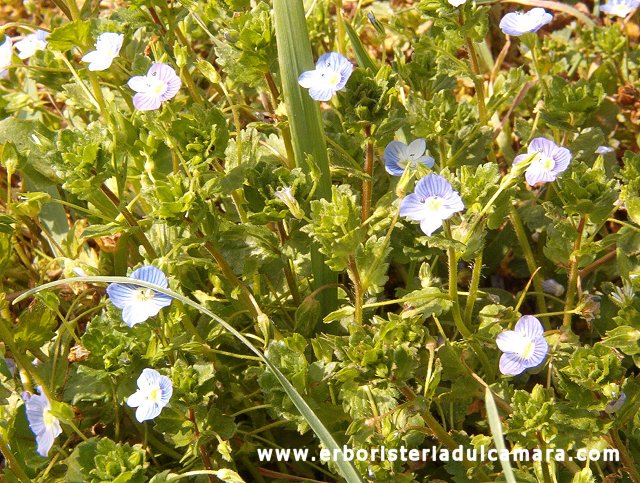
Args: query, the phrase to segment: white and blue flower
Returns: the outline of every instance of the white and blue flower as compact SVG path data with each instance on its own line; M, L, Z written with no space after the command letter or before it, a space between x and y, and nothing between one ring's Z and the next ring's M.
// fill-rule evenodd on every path
M22 396L25 401L26 410L26 414L30 428L36 436L37 452L41 457L47 457L56 437L62 433L62 430L58 419L51 412L51 407L50 402L44 393L43 395L41 388L38 388L39 395L33 395L27 392L23 392Z
M168 404L173 392L173 386L170 378L162 375L154 369L146 368L142 372L137 381L138 390L127 399L127 406L136 408L136 419L140 422L153 419L159 415L162 409Z
M13 43L11 37L5 34L5 40L0 46L0 78L6 78L8 75L8 71L7 67L11 65L11 63L13 52Z
M527 315L520 318L513 329L504 331L497 336L496 341L498 347L503 353L500 359L499 366L500 371L506 375L518 375L524 372L525 370L539 366L544 360L548 351L548 344L543 335L544 330L542 325L536 317Z
M118 56L124 40L124 35L120 33L104 32L98 36L95 45L96 50L89 52L83 56L81 60L89 63L88 68L91 71L102 71L108 69L111 65L115 57Z
M353 70L353 66L347 58L340 54L335 52L323 54L317 61L315 70L306 71L301 74L298 79L299 84L304 88L308 88L310 96L315 100L320 101L329 101L336 92L344 88Z
M26 36L21 40L15 43L15 46L18 51L18 57L24 60L34 55L36 51L45 49L48 43L46 39L49 35L49 33L43 30L38 29L35 33L30 34Z
M406 167L409 166L409 169L415 169L418 164L422 164L431 169L434 164L434 160L430 155L425 155L426 147L426 141L420 138L413 141L408 145L399 141L392 141L385 147L384 154L385 168L388 173L395 176L401 176L404 172Z
M534 154L536 154L525 171L525 178L528 184L532 186L538 183L543 183L555 181L559 175L567 169L571 160L571 153L569 149L556 145L553 141L540 137L532 140L527 149L527 153L516 156L513 163L515 165L520 163L528 159Z
M442 224L443 220L449 219L452 215L463 210L464 205L458 193L454 191L450 183L444 177L434 174L429 174L418 181L415 188L415 192L410 194L403 199L400 205L400 215L419 222L422 230L426 235L431 236Z
M538 31L543 26L551 22L554 16L542 8L538 7L525 12L511 12L506 14L502 19L499 25L502 31L506 34L513 36L520 36L526 33Z
M172 301L171 297L151 289L131 284L119 283L111 283L107 288L107 293L111 301L117 308L122 309L122 317L124 322L127 326L131 327L146 320L150 317L157 315L162 308L170 305ZM136 270L131 274L130 278L136 280L144 281L162 288L168 288L168 280L161 270L153 266L145 266Z
M128 86L137 93L133 96L133 104L136 109L143 111L155 110L159 108L163 102L173 98L178 92L181 86L181 80L173 68L168 65L161 63L154 63L144 76L135 76L129 79Z
M600 6L600 10L608 15L621 17L623 18L629 15L629 14L640 6L640 0L610 0L605 4Z

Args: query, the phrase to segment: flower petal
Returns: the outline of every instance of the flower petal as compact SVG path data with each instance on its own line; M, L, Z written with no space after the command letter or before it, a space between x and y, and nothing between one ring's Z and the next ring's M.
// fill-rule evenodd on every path
M130 88L136 92L144 92L148 89L149 83L148 79L144 76L134 76L129 79L127 83Z
M136 419L140 422L153 419L159 415L161 411L161 407L156 402L146 401L139 406L136 411Z
M540 321L536 317L529 315L525 315L520 318L517 322L514 328L515 332L523 334L528 338L532 340L538 337L543 335L544 329Z
M451 185L444 177L434 174L430 174L420 179L416 185L415 190L416 194L424 198L428 198L433 196L444 197L453 192L453 189Z
M320 74L317 70L310 70L302 73L298 78L298 82L300 86L307 89L317 85L322 82L322 78Z
M436 230L442 226L442 220L435 217L428 217L430 218L425 218L420 222L420 226L422 230L427 236L431 236Z
M522 335L512 330L506 330L497 335L496 340L496 344L501 351L506 352L512 352L513 348L518 347L521 343L522 339Z
M403 198L400 204L400 216L406 217L413 220L418 221L422 220L426 216L424 203L422 202L420 197L414 193L412 193Z
M168 281L165 275L161 270L156 267L151 265L147 265L139 268L133 271L131 275L132 279L143 281L152 284L156 285L163 288L168 288Z
M529 358L526 362L527 368L531 368L539 366L545 359L547 355L548 351L548 344L543 336L538 336L534 341L534 348L533 352Z
M139 110L144 111L155 110L159 108L161 104L160 97L149 94L138 93L134 95L133 100L134 107Z
M135 296L136 286L130 284L114 283L110 283L106 289L108 297L117 308L122 309L129 305L134 304L136 300Z
M499 368L502 374L507 375L518 375L525 371L527 367L526 366L522 358L514 354L506 353L501 356L499 364Z
M418 138L413 141L408 145L406 150L409 157L416 159L420 157L425 154L426 148L426 142L423 138Z

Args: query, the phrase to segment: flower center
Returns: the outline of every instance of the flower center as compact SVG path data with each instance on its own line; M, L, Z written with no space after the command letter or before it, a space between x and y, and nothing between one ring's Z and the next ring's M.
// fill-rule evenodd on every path
M428 211L435 213L439 212L443 205L444 201L443 199L437 196L433 196L423 200L423 203L427 212Z
M166 83L159 79L149 78L147 84L148 88L147 92L155 96L159 96L163 95L166 91L167 87Z
M325 77L328 83L333 86L337 85L339 82L341 77L339 73L335 72L328 72Z
M535 345L533 341L524 335L521 335L521 339L516 343L516 347L514 347L514 352L525 360L529 360L532 356L535 349Z
M160 394L161 392L159 388L152 388L148 395L148 399L153 402L157 402L160 398Z
M556 164L554 159L540 152L533 162L537 164L540 168L546 171L552 171Z
M629 14L630 10L629 7L623 4L619 4L614 6L611 13L617 16L621 17L625 17Z
M147 288L139 288L141 289L137 289L135 293L135 297L137 302L145 302L150 300L154 298L154 294L152 290Z
M43 420L44 424L48 427L54 424L56 420L55 415L54 417L48 409L43 412Z

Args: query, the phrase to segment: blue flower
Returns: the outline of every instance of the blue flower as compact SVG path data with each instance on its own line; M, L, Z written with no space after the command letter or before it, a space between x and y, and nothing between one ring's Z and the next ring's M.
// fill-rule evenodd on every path
M141 111L157 110L163 102L168 100L176 96L181 86L181 80L173 68L168 65L161 63L154 63L144 76L135 76L129 79L128 86L137 93L133 96L133 104L135 108Z
M442 221L448 219L455 213L464 210L464 205L459 195L445 178L435 174L430 174L420 179L416 185L415 192L410 194L403 199L400 205L400 216L404 216L412 220L420 222L420 226L424 233L429 236L442 225Z
M626 401L627 397L625 393L621 391L618 398L610 401L604 409L607 414L612 414L620 410ZM616 395L614 392L613 396L615 399Z
M542 288L544 293L547 293L559 297L563 295L565 291L565 287L553 279L545 279L542 283Z
M413 141L408 146L400 141L392 141L386 147L384 152L385 168L388 173L395 176L401 176L408 164L411 169L415 169L418 163L423 164L430 169L434 164L434 159L425 154L426 148L426 141L420 138Z
M122 310L123 321L130 327L146 320L150 317L157 315L162 308L170 305L172 301L172 297L150 289L130 284L116 283L111 283L107 288L107 293L111 301L114 305ZM131 274L130 278L150 283L158 286L162 288L168 288L168 282L166 277L162 271L153 266L145 266L136 270Z
M525 12L511 12L506 14L502 19L499 25L502 31L506 34L514 36L520 36L529 32L536 32L543 26L551 22L554 16L546 11L542 8L538 7L523 13Z
M4 42L0 46L0 79L8 77L8 68L11 64L12 57L13 53L13 45L11 37L5 34L5 38Z
M51 414L51 406L49 401L45 394L33 395L25 391L22 396L25 401L26 410L26 414L30 428L36 436L37 452L41 457L47 457L56 437L62 433L62 430L58 419ZM38 388L38 392L42 393L41 388Z
M298 79L300 86L309 89L309 94L314 100L321 101L328 101L339 90L343 89L347 82L353 70L353 66L349 60L339 53L332 52L323 54L317 61L315 70L306 71L301 74Z
M136 419L140 422L147 420L153 419L159 415L161 411L168 403L172 395L173 391L172 381L169 377L161 375L155 369L145 368L137 380L138 390L127 399L127 405L130 407L136 407Z
M527 369L535 367L541 364L544 360L548 351L548 344L543 335L544 330L539 320L535 317L527 315L520 318L516 324L514 330L506 330L499 334L496 339L496 343L499 349L505 353L500 357L499 367L501 372L506 375L519 375Z
M571 160L571 152L566 148L557 146L554 142L544 138L540 137L532 140L528 147L527 153L516 156L513 163L515 165L531 157L531 155L537 153L525 172L525 177L529 185L533 186L537 183L543 183L555 181L558 175L565 171L568 167Z
M27 35L21 40L15 43L15 46L18 51L18 57L21 59L26 59L34 55L36 51L45 49L48 43L46 39L49 35L49 33L43 30L38 29L35 33Z
M640 6L640 0L610 0L605 4L600 6L600 10L605 13L609 15L616 16L624 18L625 17L634 10Z
M602 145L604 146L599 146L595 151L596 154L604 155L615 151L615 149L609 146L606 146Z
M88 69L91 71L100 71L108 69L111 65L115 57L117 57L123 44L124 35L120 33L105 32L99 35L95 44L96 50L89 52L83 56L81 60L89 63Z

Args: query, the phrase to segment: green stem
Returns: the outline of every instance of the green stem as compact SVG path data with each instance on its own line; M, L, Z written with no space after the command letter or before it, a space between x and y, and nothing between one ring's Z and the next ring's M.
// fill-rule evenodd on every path
M75 21L80 19L80 11L77 5L76 0L67 0L66 4L70 14L71 18L71 20Z
M474 74L473 79L475 87L477 103L478 103L478 112L480 123L483 127L487 124L488 118L487 110L485 102L484 80L480 71L477 54L472 38L466 37L466 45L471 63L472 69Z
M32 480L26 475L25 471L16 459L12 453L10 448L2 438L0 438L0 451L8 463L8 465L11 470L20 481L24 483L30 483Z
M510 213L510 219L518 240L519 244L522 249L530 274L533 275L533 283L536 293L536 304L537 312L542 314L547 310L545 301L542 293L544 292L542 283L542 279L539 273L536 261L523 225L516 207L512 205ZM545 317L542 322L546 330L550 329L548 319Z
M457 256L454 246L449 246L448 251L449 277L449 297L452 302L452 314L457 328L462 336L468 339L472 339L472 333L465 324L462 318L458 296L457 281L458 276L457 267ZM447 238L452 239L451 231L449 223L446 219L443 223L445 234Z
M479 285L481 276L483 255L482 250L476 258L475 258L467 301L465 306L464 321L467 327L472 326L471 321L475 302L477 298Z
M361 218L361 222L364 226L370 215L371 209L372 185L374 161L374 146L371 137L371 125L367 124L365 128L366 148L364 171L366 176L362 183Z
M618 449L620 453L620 458L626 470L634 483L640 483L640 474L631 454L627 451L627 446L625 446L621 440L618 432L616 429L612 429L609 434L614 447Z
M576 295L579 272L578 263L578 253L581 247L583 233L586 222L586 216L581 216L577 230L577 234L572 253L570 257L569 268L569 275L563 321L563 328L567 331L571 332L571 321L573 312L575 295Z
M361 281L355 258L351 256L348 261L349 274L354 285L354 295L355 317L355 322L359 325L363 325L363 290Z

